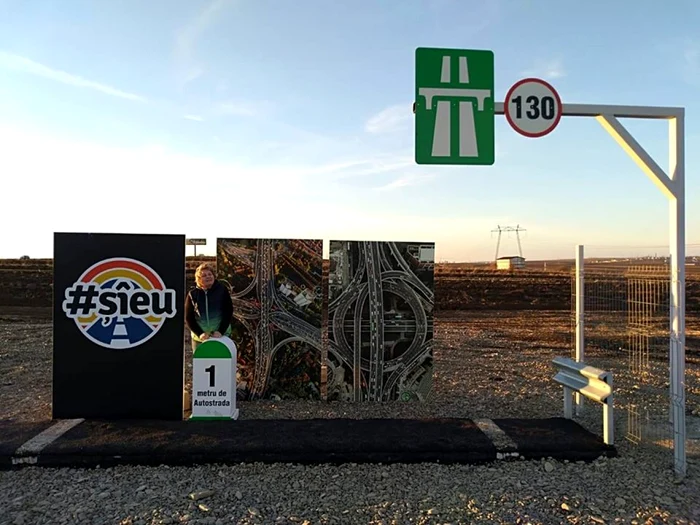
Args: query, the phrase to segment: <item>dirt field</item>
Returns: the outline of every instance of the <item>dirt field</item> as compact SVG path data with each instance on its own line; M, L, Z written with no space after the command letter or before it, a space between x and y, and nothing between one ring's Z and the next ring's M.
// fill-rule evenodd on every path
M417 409L428 416L439 405L440 415L456 417L512 417L525 411L535 417L546 417L560 413L560 392L551 382L551 359L558 355L569 355L571 336L568 313L553 311L509 311L473 312L457 311L443 312L436 317L435 380L435 394L433 401L420 405L396 403L396 410L402 415L415 414ZM0 419L36 420L50 418L51 366L52 341L50 308L5 307L0 318L0 337L4 343L0 355L0 391L3 399L16 398L17 403L4 403L0 410ZM700 409L700 358L692 356L700 351L696 347L688 358L687 404L690 411ZM247 417L286 417L273 408L274 402L253 402L244 412ZM589 358L621 373L624 369L625 356L593 351ZM633 381L615 382L620 398L639 389L639 385ZM343 403L332 403L321 409L324 415L332 417L343 415ZM311 409L317 403L293 402L310 418L316 411ZM664 395L668 379L663 375L652 386ZM655 360L654 366L667 369L667 360L662 357ZM700 319L693 318L693 324L700 325ZM549 399L543 405L542 395ZM186 381L192 377L189 369Z
M483 265L448 263L435 265L435 288L436 310L571 310L572 283L571 263L554 261L549 263L546 269L533 263L534 269L516 272L498 271ZM52 259L21 260L17 259L0 259L0 307L13 306L50 307L52 303ZM689 266L686 279L687 313L700 313L700 267ZM187 257L187 286L194 286L194 270L199 263L205 261L215 262L215 257ZM609 271L622 268L619 264L606 265L592 263L586 268L594 274L602 269ZM323 267L327 269L327 260Z
M436 269L435 356L435 395L432 401L421 405L396 403L389 412L393 416L440 415L466 417L553 416L561 413L561 391L552 382L551 359L557 355L570 356L573 334L570 297L572 281L568 270L546 272L528 271L515 273L469 268L458 265L438 265ZM51 260L0 261L0 394L5 401L0 408L0 418L37 420L50 417L52 335L51 330ZM660 351L650 353L650 370L641 375L629 373L630 355L622 349L593 344L586 357L592 364L615 372L616 404L623 409L618 420L623 436L629 429L625 407L638 412L648 428L654 427L668 409L668 345L662 337ZM284 402L255 402L241 411L247 417L298 417L375 416L384 410L371 405L359 407L336 403ZM700 414L700 309L687 308L687 414ZM699 281L688 278L688 304L696 305L700 296ZM193 270L203 258L188 260L188 287L193 283ZM191 363L188 340L185 333L186 363ZM589 420L595 429L600 427L599 415ZM191 369L188 365L185 378L189 384Z

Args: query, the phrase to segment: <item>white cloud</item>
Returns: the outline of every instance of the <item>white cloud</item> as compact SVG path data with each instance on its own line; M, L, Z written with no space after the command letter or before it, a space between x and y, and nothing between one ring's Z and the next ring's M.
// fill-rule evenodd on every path
M700 41L691 40L686 42L683 52L683 75L685 79L689 84L697 86L700 85Z
M263 110L262 105L257 105L251 102L226 102L219 104L218 109L221 114L239 116L254 116L260 114Z
M195 59L195 48L197 40L200 35L204 33L215 20L217 15L226 7L232 4L233 0L213 0L203 9L184 27L177 33L174 52L181 82L185 84L196 79L204 73L204 69Z
M527 76L533 76L548 79L555 79L567 76L561 59L557 58L558 59L542 60L536 61L532 68L522 72L522 75Z
M366 122L365 129L368 133L377 134L392 133L404 129L413 117L411 102L406 104L401 104L388 107L373 116Z
M77 87L91 89L112 96L140 102L146 102L145 98L139 95L121 90L111 86L83 78L60 70L54 69L25 57L2 51L0 51L0 67L11 69L42 77Z
M20 228L7 228L0 256L16 256L26 253L34 257L52 256L52 231L79 231L141 233L176 233L213 239L226 236L416 241L436 241L438 259L462 260L491 258L495 241L489 233L496 225L512 223L514 219L503 215L479 216L466 212L446 218L439 204L431 211L416 213L408 203L399 211L388 211L383 204L374 207L364 201L386 202L380 193L338 185L332 176L337 173L372 168L373 158L322 163L272 164L253 166L180 153L158 144L135 147L116 147L0 124L0 141L4 146L0 172L13 174L4 181L3 191L10 195L31 195L30 201L9 198L0 209L0 224L13 224L27 212L27 205L53 218L51 222L27 222ZM564 239L565 253L570 253L573 243L570 227L545 224L539 226L528 220L526 227L549 243ZM374 190L385 192L428 182L434 177L434 173L422 173L416 168L402 170L398 179ZM207 221L191 220L206 212ZM385 156L380 159L391 166L391 157ZM201 203L192 207L192 195ZM526 256L533 257L528 247Z
M203 117L202 117L198 115L184 115L183 118L188 120L200 122L204 121Z
M391 172L401 169L405 169L415 167L415 163L412 157L400 154L378 154L375 156L368 156L364 158L346 161L342 163L337 163L338 168L333 170L335 179L352 178Z
M410 174L402 176L384 185L374 188L377 191L384 192L397 190L404 187L423 184L435 178L437 176L433 173L429 173L427 174Z
M252 217L271 228L278 220L276 212L268 214L260 212L260 199L253 197L265 195L265 204L272 210L291 210L294 200L310 193L309 176L304 166L294 167L266 166L254 167L178 153L158 144L135 148L109 146L87 141L78 141L8 126L0 126L0 141L5 152L0 160L0 173L14 173L5 183L4 191L11 195L27 194L29 183L32 188L32 207L56 218L48 227L44 222L28 226L27 235L47 229L138 232L145 230L168 232L191 229L192 214L180 214L177 210L190 208L188 201L193 194L207 201L214 195L217 206L201 208L194 206L195 215L205 208L217 223L245 224ZM0 210L0 222L7 224L24 215L22 200L9 200ZM138 211L126 213L132 208Z
M50 224L35 222L10 232L4 246L35 256L51 254L51 231L92 231L138 233L181 233L199 236L278 236L334 238L344 237L396 239L407 236L428 239L437 234L445 238L441 220L402 214L377 214L363 210L356 198L368 191L338 186L331 174L354 169L371 169L372 159L316 164L272 164L254 166L179 153L159 144L144 145L140 147L119 147L49 135L38 131L0 125L0 138L5 152L0 161L0 172L13 174L5 183L4 191L11 195L24 195L31 183L31 206L56 219ZM0 209L0 223L9 224L26 214L26 201L11 198ZM208 223L227 225L208 232L192 222L192 214L177 211L193 208L195 215L205 209ZM409 174L400 182L389 183L384 191L429 181L432 175ZM192 194L206 203L214 195L216 206L190 207Z

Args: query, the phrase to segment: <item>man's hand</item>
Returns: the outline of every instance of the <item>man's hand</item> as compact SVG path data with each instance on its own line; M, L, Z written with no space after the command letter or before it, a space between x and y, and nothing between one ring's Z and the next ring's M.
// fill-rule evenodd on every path
M219 331L215 331L214 333L213 331L212 337L217 338L223 337Z
M203 341L205 341L209 339L210 338L209 334L205 332L200 335L200 339Z

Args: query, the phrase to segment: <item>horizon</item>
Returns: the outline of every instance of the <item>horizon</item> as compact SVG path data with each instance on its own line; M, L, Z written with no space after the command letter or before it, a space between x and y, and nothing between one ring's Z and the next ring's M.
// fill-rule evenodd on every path
M594 261L599 260L604 261L623 260L660 260L669 258L671 254L661 255L657 253L651 254L631 256L626 256L612 255L608 256L600 255L589 255L584 252L584 261ZM490 265L495 264L495 259L466 261L454 260L438 260L436 257L435 264ZM575 263L575 257L569 257L542 259L531 259L523 257L527 264L552 262L553 263ZM216 259L217 254L210 251L206 253L199 252L195 255L191 246L186 246L185 255L185 259L212 258ZM32 257L26 255L15 257L0 257L0 261L30 260L52 260L54 255L43 257ZM686 254L686 261L690 260L694 262L700 259L700 254L696 255ZM328 262L329 258L326 241L324 244L323 260ZM516 257L518 255L511 255L509 256L499 256L499 258ZM30 257L24 260L23 257Z
M680 0L658 12L658 2L642 0L632 9L595 0L584 5L543 0L535 11L530 0L455 1L433 0L397 6L384 1L278 3L271 0L175 0L166 4L131 1L95 6L67 1L60 9L0 0L0 138L4 146L0 162L7 198L0 209L3 232L0 258L52 258L54 232L170 233L208 239L198 253L212 253L216 238L324 238L324 257L330 239L435 243L435 261L486 262L495 260L497 227L520 225L523 257L528 261L573 259L576 244L584 244L587 257L662 256L669 248L669 206L665 197L593 118L564 118L552 134L536 139L519 136L500 115L496 117L496 160L493 166L419 166L414 159L415 49L421 47L494 50L495 58L495 100L500 102L514 82L533 75L552 83L565 103L679 106L686 110L686 255L700 256L700 183L696 174L700 147L700 3ZM668 168L667 124L619 119L664 170ZM499 255L518 255L516 237L503 235Z

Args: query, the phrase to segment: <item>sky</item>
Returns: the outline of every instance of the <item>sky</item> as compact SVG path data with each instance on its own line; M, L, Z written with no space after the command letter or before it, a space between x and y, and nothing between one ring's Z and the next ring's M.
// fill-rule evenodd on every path
M618 256L668 253L669 205L664 195L593 118L565 117L550 135L527 139L511 129L503 116L496 116L496 160L493 166L416 165L414 158L415 49L421 47L493 50L495 58L495 98L502 102L510 86L526 76L544 78L556 88L564 103L678 106L686 109L686 218L688 254L700 253L700 1L674 0L660 9L658 0L627 2L555 0L140 0L90 1L0 0L0 175L2 181L0 257L52 257L54 231L180 234L208 240L198 253L214 254L216 238L313 238L330 239L436 242L436 261L484 261L495 257L498 227L521 227L522 255L528 259L572 258L576 244L585 244L587 255ZM664 170L668 165L667 122L620 120ZM503 233L499 256L518 254L516 235Z

